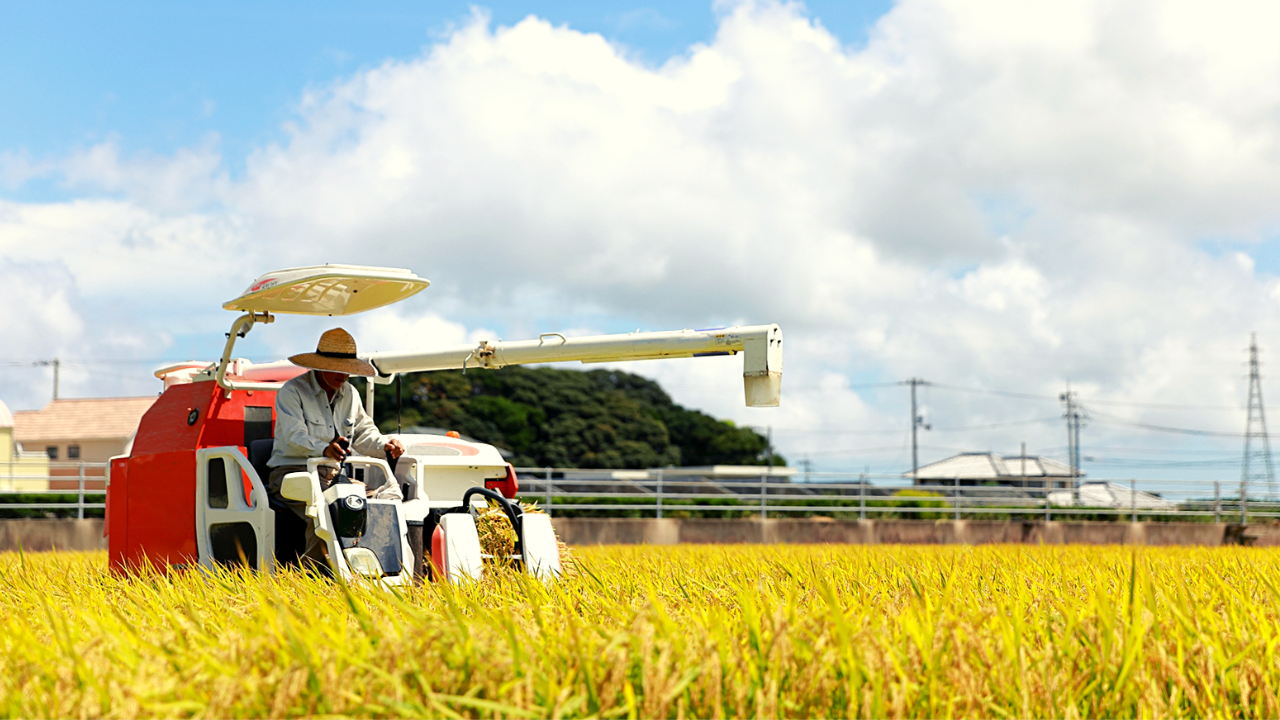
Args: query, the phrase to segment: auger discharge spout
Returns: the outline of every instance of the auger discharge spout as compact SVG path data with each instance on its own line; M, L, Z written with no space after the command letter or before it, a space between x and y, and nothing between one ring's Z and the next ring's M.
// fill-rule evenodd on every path
M750 407L777 407L780 403L782 360L782 331L777 324L702 330L688 330L591 336L570 338L558 333L544 333L537 340L482 342L478 344L444 349L400 352L376 352L366 356L384 379L400 373L454 369L499 368L512 365L576 361L590 363L744 354L743 374L746 405Z

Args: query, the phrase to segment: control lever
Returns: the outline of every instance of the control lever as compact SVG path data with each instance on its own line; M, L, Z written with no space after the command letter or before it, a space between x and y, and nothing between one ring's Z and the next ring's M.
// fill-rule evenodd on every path
M343 452L343 457L339 461L340 471L334 483L352 482L351 478L353 471L350 465L344 462L347 457L351 454L350 449L350 440L344 437L339 437L336 433L333 442L337 443Z

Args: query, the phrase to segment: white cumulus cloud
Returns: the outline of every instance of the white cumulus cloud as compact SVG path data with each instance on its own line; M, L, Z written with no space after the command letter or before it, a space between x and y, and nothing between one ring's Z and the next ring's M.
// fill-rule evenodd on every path
M1010 431L976 426L1052 417L1066 380L1088 397L1140 403L1238 405L1244 393L1238 352L1254 329L1262 343L1280 347L1273 268L1254 262L1279 225L1280 48L1270 36L1277 9L1256 3L902 0L873 28L865 47L845 47L798 5L746 1L723 5L715 36L658 67L645 66L600 37L530 17L510 27L493 27L481 12L414 58L391 60L303 94L285 140L253 151L242 178L229 180L214 139L170 157L123 158L109 142L64 159L35 159L0 149L0 170L10 185L54 175L84 194L79 202L0 204L0 252L7 263L61 263L63 285L86 298L123 298L148 324L147 298L167 324L185 312L190 332L223 332L216 305L268 268L324 261L411 267L435 283L411 308L360 319L361 344L408 346L473 340L481 326L512 338L571 327L629 330L779 322L789 342L783 408L767 416L741 408L740 380L731 363L700 361L633 366L670 384L676 398L747 423L778 425L783 449L854 459L869 436L803 434L845 427L884 433L898 444L906 427L905 390L866 387L914 376L965 387L1012 388L1044 397L1042 402L933 389L928 404L935 429L927 458L960 448L1012 450L1020 439L1060 455L1062 428L1050 422ZM1170 418L1149 407L1113 406L1123 420L1239 431L1243 419L1231 414ZM310 345L319 324L280 321L268 349ZM1128 443L1138 436L1099 417L1088 432Z

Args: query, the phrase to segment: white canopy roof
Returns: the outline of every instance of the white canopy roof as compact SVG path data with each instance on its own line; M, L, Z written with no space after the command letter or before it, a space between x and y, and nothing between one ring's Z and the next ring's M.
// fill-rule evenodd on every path
M224 309L236 311L326 315L350 315L390 304L407 298L426 288L430 282L405 269L329 264L280 270L262 275L238 297L223 304Z

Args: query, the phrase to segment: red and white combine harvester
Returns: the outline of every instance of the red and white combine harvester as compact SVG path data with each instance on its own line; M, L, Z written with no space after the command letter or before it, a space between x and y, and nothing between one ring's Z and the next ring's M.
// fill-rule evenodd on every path
M223 308L243 313L233 322L220 361L177 364L157 371L165 390L141 420L129 455L112 458L108 475L106 522L111 567L118 571L145 566L168 568L245 564L262 571L299 562L306 526L290 509L268 499L266 463L272 452L276 390L305 370L286 361L258 364L232 358L233 345L257 324L273 323L276 314L352 315L403 300L425 289L429 282L407 270L339 265L287 269L262 276ZM306 471L284 476L281 495L304 504L327 548L331 572L344 578L364 577L392 586L425 577L455 581L480 577L484 562L474 518L486 499L498 502L517 532L513 560L531 574L549 580L560 573L559 546L547 515L522 513L515 471L491 445L465 440L450 436L400 434L406 453L392 463L382 458L349 456L342 464L338 482L322 492L316 467L339 464L325 457L309 459ZM400 373L456 369L478 369L560 361L603 362L743 353L746 405L766 407L779 405L782 362L782 333L777 325L569 338L549 332L532 341L492 342L441 350L369 353L363 357L379 371L372 383L388 384ZM366 498L365 488L377 488L395 482L401 489L402 500ZM367 385L366 408L372 414L373 384Z

